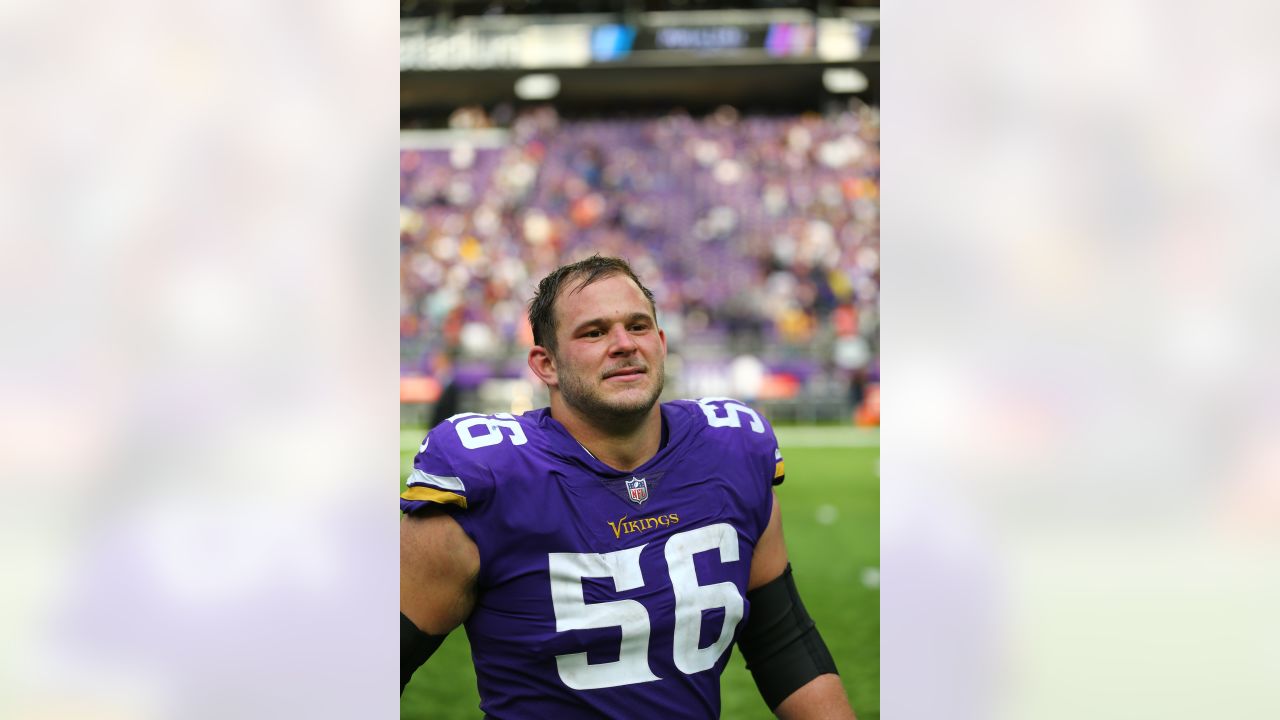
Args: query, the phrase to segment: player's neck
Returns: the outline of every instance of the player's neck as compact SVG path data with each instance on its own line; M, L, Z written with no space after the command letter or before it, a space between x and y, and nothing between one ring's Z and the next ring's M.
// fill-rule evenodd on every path
M596 459L615 469L627 471L635 469L656 455L661 446L662 432L662 417L659 407L656 403L651 411L634 422L615 422L607 423L583 417L562 404L555 402L552 406L552 416L563 425L574 439Z

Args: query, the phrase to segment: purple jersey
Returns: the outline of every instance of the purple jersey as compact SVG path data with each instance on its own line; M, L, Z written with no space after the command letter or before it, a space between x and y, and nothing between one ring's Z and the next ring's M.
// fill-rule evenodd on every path
M745 597L753 549L768 523L772 503L771 486L783 480L783 464L772 429L756 412L726 397L663 403L667 442L652 459L630 473L616 470L593 458L545 408L518 416L459 414L433 429L417 455L400 508L410 514L428 505L446 508L479 547L479 595L465 628L471 645L482 709L494 718L662 717L667 719L719 717L719 678L749 607Z

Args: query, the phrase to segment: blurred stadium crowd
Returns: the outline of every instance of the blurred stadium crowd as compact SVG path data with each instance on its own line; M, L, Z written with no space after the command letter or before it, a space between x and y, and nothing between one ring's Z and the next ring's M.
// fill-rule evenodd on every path
M669 345L670 395L732 395L757 402L777 419L840 419L878 425L879 321L879 110L856 101L826 114L742 115L727 105L701 118L679 111L638 119L563 119L549 105L491 117L479 108L462 108L451 117L448 141L420 147L405 142L401 152L401 346L402 402L435 403L449 384L469 393L492 381L524 382L526 350L533 341L524 311L539 279L559 264L595 253L626 256L655 295Z

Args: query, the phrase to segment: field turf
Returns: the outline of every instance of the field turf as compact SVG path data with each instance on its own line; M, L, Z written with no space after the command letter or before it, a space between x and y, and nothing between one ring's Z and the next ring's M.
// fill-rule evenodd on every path
M786 465L787 480L777 489L783 512L783 526L798 587L834 657L859 720L879 720L879 511L878 444L849 447L823 446L823 432L806 434L806 428L780 428L778 433ZM402 720L434 718L445 720L481 718L466 633L460 628L452 633L428 663L417 672L400 699ZM728 720L771 719L736 648L722 678L722 717ZM425 429L404 429L401 440L402 485Z

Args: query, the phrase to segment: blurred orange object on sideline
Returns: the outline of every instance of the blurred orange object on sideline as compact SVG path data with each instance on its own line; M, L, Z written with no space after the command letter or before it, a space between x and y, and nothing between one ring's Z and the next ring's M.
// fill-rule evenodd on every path
M400 403L425 403L434 402L439 398L441 391L440 383L434 377L426 376L403 376L400 380Z

